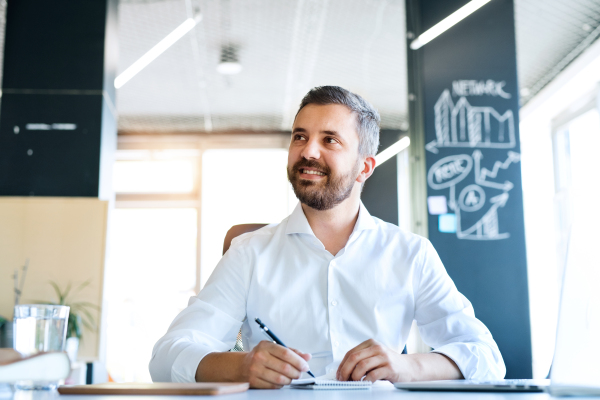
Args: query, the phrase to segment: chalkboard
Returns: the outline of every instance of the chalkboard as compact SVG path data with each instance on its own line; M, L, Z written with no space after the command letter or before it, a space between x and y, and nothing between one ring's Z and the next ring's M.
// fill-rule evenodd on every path
M513 5L512 0L494 0L422 48L422 72L427 187L429 217L428 221L429 237L458 288L473 304L477 317L487 325L499 346L507 367L507 378L530 378L532 373L527 273L521 177L518 116L519 104L516 64ZM426 30L465 4L467 0L423 0L419 2L422 32Z

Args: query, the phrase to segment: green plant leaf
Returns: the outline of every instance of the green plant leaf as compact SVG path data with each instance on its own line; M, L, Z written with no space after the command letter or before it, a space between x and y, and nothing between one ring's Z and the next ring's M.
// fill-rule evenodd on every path
M81 302L77 302L71 303L71 306L77 308L85 308L87 307L92 308L98 310L101 308L91 302L85 301L79 301Z
M87 286L90 285L91 281L91 279L88 279L82 283L75 289L75 293L78 293Z
M95 327L96 326L94 317L93 317L89 311L85 310L81 310L83 314L87 317L89 324Z
M61 290L58 285L54 282L53 281L49 281L50 285L54 288L56 295L58 298L58 304L63 305L63 296Z
M72 284L73 283L69 282L63 294L63 301L67 302L66 301L66 299L68 295L71 290L72 286Z

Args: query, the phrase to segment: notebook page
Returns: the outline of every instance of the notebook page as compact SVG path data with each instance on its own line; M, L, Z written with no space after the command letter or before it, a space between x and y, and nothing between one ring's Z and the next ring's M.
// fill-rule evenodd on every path
M325 375L319 376L315 378L311 378L292 380L291 387L294 388L327 389L357 389L370 388L373 384L369 381L339 381L335 378L336 372L335 370Z

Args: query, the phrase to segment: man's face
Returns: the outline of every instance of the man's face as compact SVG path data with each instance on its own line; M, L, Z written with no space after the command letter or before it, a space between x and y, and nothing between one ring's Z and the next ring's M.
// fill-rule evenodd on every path
M294 122L289 150L287 173L295 194L302 203L317 210L327 210L334 207L349 197L354 187L361 165L358 153L359 140L356 123L356 116L345 106L336 104L326 105L319 105L309 104L299 112Z

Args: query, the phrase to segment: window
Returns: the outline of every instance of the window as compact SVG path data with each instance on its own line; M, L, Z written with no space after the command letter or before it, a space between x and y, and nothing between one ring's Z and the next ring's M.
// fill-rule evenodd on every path
M208 150L203 154L202 175L201 282L202 288L222 256L223 240L229 228L235 225L247 223L274 223L279 222L290 214L297 202L286 176L287 151L282 149L221 149L217 150Z
M148 367L152 349L157 340L163 335L174 318L187 304L189 297L195 294L196 276L197 210L192 208L137 209L133 208L114 209L110 221L110 268L107 272L107 367L114 380L122 382L151 382Z
M116 196L116 208L111 211L109 225L109 256L106 269L106 363L111 377L118 382L151 382L148 366L154 344L166 331L173 320L206 281L221 257L223 240L228 229L233 225L251 222L277 223L287 216L296 203L286 176L288 134L261 134L232 135L220 134L207 137L120 137L113 179Z
M557 130L554 136L555 184L556 219L559 245L558 247L559 277L562 277L568 241L573 221L585 219L586 213L595 213L598 201L596 164L597 150L600 146L600 116L597 109L592 109L573 119ZM595 235L597 227L583 225L579 228L589 229L588 235Z

